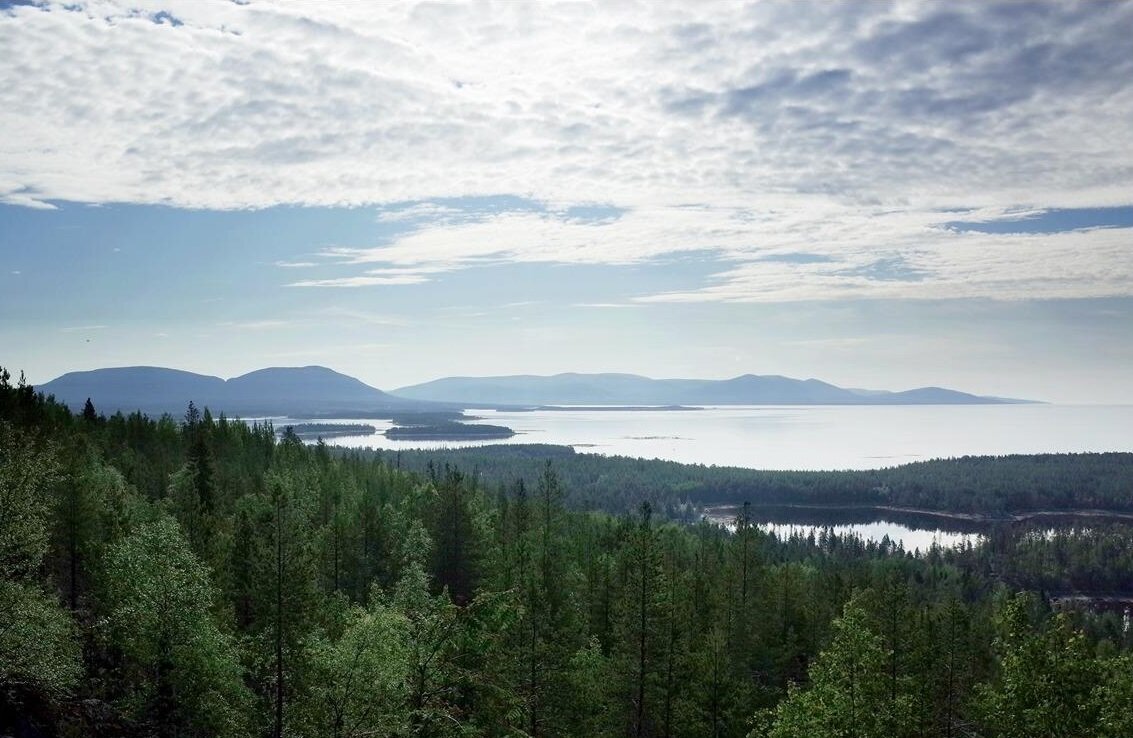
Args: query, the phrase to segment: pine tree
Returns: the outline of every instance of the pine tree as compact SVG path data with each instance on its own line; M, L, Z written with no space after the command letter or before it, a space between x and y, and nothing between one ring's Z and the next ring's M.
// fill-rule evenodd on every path
M81 599L101 565L101 557L106 545L115 541L125 532L132 510L139 503L119 471L95 458L83 456L66 480L56 486L55 521L55 563L68 606L73 610L79 609Z
M809 685L804 689L792 685L785 700L779 704L770 736L776 738L888 738L908 722L909 707L903 702L894 703L890 698L888 677L889 657L882 638L870 630L867 615L858 596L848 602L841 617L833 623L833 639L809 669Z
M290 704L301 698L305 683L305 640L311 629L318 602L317 576L311 506L313 501L303 477L295 470L293 458L265 476L265 492L245 499L246 508L238 514L246 520L241 524L250 534L245 592L248 599L249 631L257 651L254 662L261 671L255 676L268 711L272 738L282 738L288 724Z
M465 604L471 601L481 575L482 533L476 519L476 493L470 488L464 475L455 469L446 468L444 474L437 478L429 531L434 543L432 572L437 585L448 590L450 596L457 604Z
M663 704L661 686L664 682L666 606L665 598L668 588L662 561L661 545L652 518L652 509L649 503L642 503L640 516L625 549L623 562L627 579L620 605L616 659L619 665L621 687L626 711L626 732L635 738L654 735L661 721Z
M84 422L92 425L98 422L99 418L94 405L90 397L88 397L85 402L81 415Z

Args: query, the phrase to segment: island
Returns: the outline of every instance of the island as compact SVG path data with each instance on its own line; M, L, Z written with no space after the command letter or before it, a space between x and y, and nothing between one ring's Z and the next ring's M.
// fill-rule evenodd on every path
M297 436L302 439L338 437L345 436L368 435L376 434L377 430L375 426L367 424L339 423L297 423L283 426L276 429L277 435L282 435L289 429Z
M680 405L599 405L585 406L563 405L545 405L526 409L530 411L584 411L588 412L605 411L631 411L636 412L659 411L682 411L703 410L703 407Z
M515 433L512 429L504 426L484 424L468 424L452 421L437 421L429 423L398 425L388 429L383 433L389 440L418 440L441 441L480 440L505 439L513 437Z

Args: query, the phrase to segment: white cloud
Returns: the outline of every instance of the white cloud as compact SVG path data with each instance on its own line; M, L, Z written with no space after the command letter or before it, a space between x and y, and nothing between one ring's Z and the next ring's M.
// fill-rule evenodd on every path
M875 236L878 241L905 244L890 250L870 249L871 231L845 234L850 238L834 246L829 241L816 251L838 256L837 260L800 264L768 262L759 260L746 261L715 276L710 285L698 289L638 297L641 302L777 302L842 298L946 299L983 298L1011 300L1037 298L1049 299L1120 296L1129 294L1133 279L1132 229L1103 229L1050 234L1009 234L957 233L943 229L924 229L903 234L887 230L881 218Z
M311 261L278 263L297 270L325 263L355 265L359 273L294 280L295 288L418 285L451 270L501 262L633 264L660 258L723 260L710 284L658 295L626 295L644 301L751 301L862 297L1084 297L1133 293L1127 230L1016 237L947 232L948 209L963 208L968 220L1059 207L1128 205L1133 166L1132 3L652 3L466 4L404 3L236 4L190 0L93 0L0 10L6 62L0 70L0 201L46 208L52 200L153 203L210 208L394 203L378 217L409 229L387 243L339 245ZM509 194L548 204L547 210L467 211L446 198ZM565 208L578 203L611 204L621 216L592 221L569 217Z
M403 274L391 276L381 276L381 270L377 270L377 274L368 273L363 275L347 277L296 281L285 285L291 287L341 287L339 288L382 286L413 285L428 281L426 276L413 274Z
M318 316L329 318L340 321L346 321L375 326L394 327L407 325L406 319L400 316L376 313L335 306L331 306L315 311Z
M300 4L92 0L12 9L0 16L8 63L1 70L2 183L9 198L149 202L212 207L419 201L445 196L514 193L560 202L710 202L799 189L913 201L947 196L1028 203L1121 200L1133 158L1128 146L1133 61L1125 48L1133 11L1127 4L1033 4L1025 11L1001 5L770 3L521 4L341 3ZM152 22L161 10L181 23Z
M667 260L698 261L717 271L703 287L657 294L631 295L628 305L665 302L776 302L847 298L914 299L988 298L999 299L1109 297L1129 294L1133 284L1133 228L1107 228L1036 234L997 234L954 230L945 225L957 219L957 213L835 205L818 197L769 200L763 210L711 206L635 208L613 220L577 221L555 213L505 212L428 227L392 238L384 245L367 248L334 247L321 254L329 263L363 266L381 264L356 276L301 282L299 286L361 287L425 282L451 270L501 263L585 264L637 264ZM989 218L994 209L982 209L964 217Z
M293 325L292 321L276 319L263 319L259 320L237 321L227 321L220 323L221 327L239 330L254 331L268 330L287 327Z
M107 329L109 326L101 324L96 324L92 325L86 325L72 326L61 328L61 332L68 333L95 331Z

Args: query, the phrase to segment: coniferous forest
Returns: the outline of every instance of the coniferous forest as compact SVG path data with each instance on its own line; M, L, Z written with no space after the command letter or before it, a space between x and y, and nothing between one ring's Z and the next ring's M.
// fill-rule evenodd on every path
M0 736L621 736L918 737L1133 736L1133 638L1119 614L1052 608L1047 593L1055 589L1116 590L1130 583L1133 542L1119 527L1047 535L1035 531L914 555L890 544L836 536L776 538L757 529L742 507L733 532L709 523L676 522L650 499L648 477L633 482L632 509L587 509L550 461L533 480L493 480L447 463L403 470L392 457L339 452L189 405L183 418L103 415L90 404L78 415L0 371Z

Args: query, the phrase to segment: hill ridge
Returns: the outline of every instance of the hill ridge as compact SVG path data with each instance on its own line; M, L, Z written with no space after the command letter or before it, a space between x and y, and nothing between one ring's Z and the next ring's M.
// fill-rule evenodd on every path
M780 375L759 375L748 373L723 379L654 378L633 374L611 373L561 373L550 375L521 374L474 377L446 377L393 390L393 396L474 406L481 405L529 406L552 405L754 405L835 404L858 405L901 404L1000 404L1030 401L983 396L941 387L927 386L898 391L844 388L816 378L796 379Z
M89 396L99 412L111 413L118 410L125 412L176 413L183 411L190 401L218 412L250 416L312 416L339 413L380 412L431 409L437 407L431 403L395 397L358 379L321 365L309 365L301 367L264 367L228 379L177 369L147 366L115 367L69 372L36 388L75 409L81 408Z

